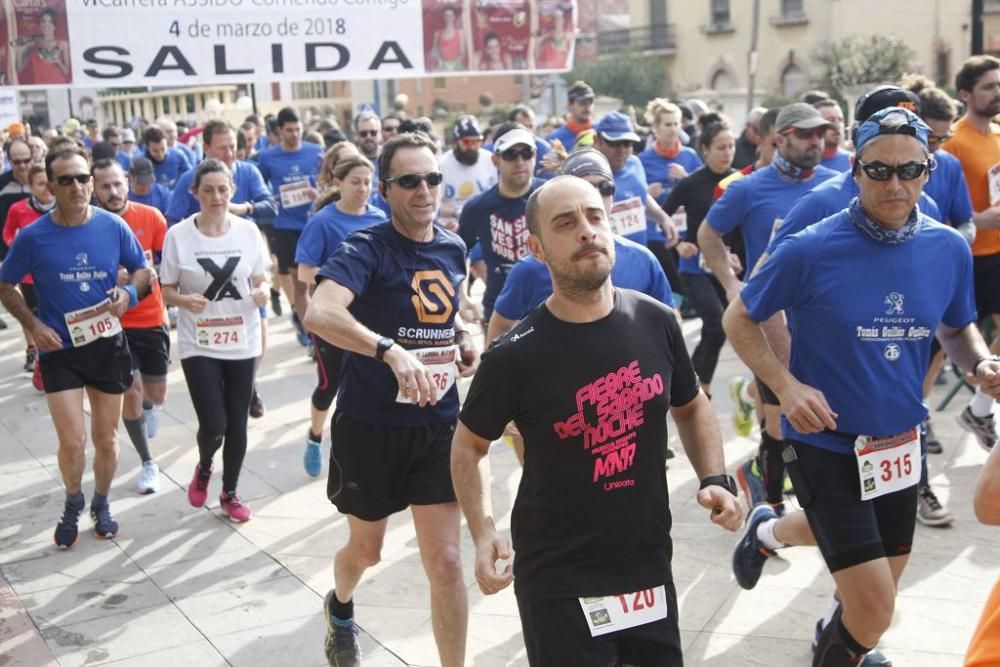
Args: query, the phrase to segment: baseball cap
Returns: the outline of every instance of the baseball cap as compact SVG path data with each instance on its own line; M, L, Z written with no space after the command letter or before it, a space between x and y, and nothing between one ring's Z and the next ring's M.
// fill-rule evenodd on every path
M931 129L914 113L907 109L899 107L889 107L874 113L858 126L854 140L856 153L860 154L861 150L864 145L877 137L892 134L911 136L918 140L926 150L928 146L928 137Z
M121 138L123 143L135 143L136 139L134 131L129 128L127 128L121 131Z
M535 148L535 136L525 129L512 129L500 137L494 144L494 153L501 153L510 148L517 145L524 145Z
M791 128L800 129L811 129L823 126L832 126L829 122L825 120L819 111L810 104L800 102L786 105L781 109L776 120L776 129L779 133Z
M889 107L898 107L906 109L918 115L922 112L919 97L914 93L894 85L879 85L868 90L856 102L854 112L854 123L862 123L876 112Z
M78 119L72 117L65 121L63 126L63 130L65 134L70 135L74 134L78 132L80 128L80 123Z
M571 102L575 102L588 99L595 99L595 94L593 89L589 84L582 80L578 80L571 85L567 92L568 100Z
M575 150L563 163L559 174L576 176L581 178L592 175L597 175L613 181L613 176L610 165L606 157L598 150L591 148Z
M608 141L618 141L627 140L635 142L639 141L640 137L636 134L631 119L626 115L620 112L615 111L604 115L594 128L598 135Z
M91 155L93 162L96 162L103 159L114 159L116 154L115 148L109 143L102 141L94 144L91 148Z
M453 135L455 139L468 138L480 138L484 135L475 116L465 115L460 117L453 128Z
M98 121L95 119L91 118L86 121L86 125L88 128L93 127L98 127Z
M134 182L138 184L149 184L154 182L155 178L154 170L152 162L148 158L142 157L133 158L129 167L129 175Z
M24 124L20 121L17 121L10 123L7 129L8 136L13 136L22 135L26 133L26 129Z

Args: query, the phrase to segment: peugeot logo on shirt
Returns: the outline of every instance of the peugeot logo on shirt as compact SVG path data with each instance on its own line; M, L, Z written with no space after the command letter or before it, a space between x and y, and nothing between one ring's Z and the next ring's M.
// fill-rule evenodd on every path
M886 313L888 315L902 315L904 312L904 295L898 292L891 292L885 297L884 304L888 306Z

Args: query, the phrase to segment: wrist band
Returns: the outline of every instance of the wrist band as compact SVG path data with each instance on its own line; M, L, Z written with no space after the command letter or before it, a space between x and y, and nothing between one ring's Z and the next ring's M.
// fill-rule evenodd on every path
M133 284L125 285L123 289L128 293L129 297L129 309L134 308L137 304L139 300L138 295L137 289Z
M977 374L979 365L985 361L995 361L1000 362L1000 358L996 355L990 355L981 357L975 362L972 373L975 375Z

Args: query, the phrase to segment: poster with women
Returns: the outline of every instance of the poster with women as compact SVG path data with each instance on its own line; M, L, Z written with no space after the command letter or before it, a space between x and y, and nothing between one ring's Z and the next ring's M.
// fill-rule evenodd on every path
M425 58L425 69L429 72L456 72L468 69L468 29L465 24L468 14L464 9L461 0L423 0L423 23Z
M534 39L534 70L565 70L572 59L576 20L572 3L565 0L537 0L537 29Z
M472 0L472 21L473 63L471 69L481 71L501 71L534 69L531 47L535 0Z
M35 85L67 84L72 82L69 41L69 33L65 0L2 0L13 9L13 20L8 22L7 57L9 61L8 67L14 84Z

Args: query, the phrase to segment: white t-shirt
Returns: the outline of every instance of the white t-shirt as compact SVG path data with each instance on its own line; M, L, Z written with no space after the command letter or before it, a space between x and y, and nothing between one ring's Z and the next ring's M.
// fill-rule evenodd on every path
M201 293L210 301L204 311L197 314L180 307L177 327L179 356L182 360L196 355L220 359L246 359L261 355L261 322L258 307L250 296L252 276L263 276L269 267L270 260L259 231L252 222L232 215L228 216L230 227L222 236L210 237L200 232L195 223L196 213L168 229L164 243L160 273L161 282L166 285L176 285L181 294Z
M485 149L480 148L477 162L473 165L466 165L459 162L453 151L449 151L440 159L440 168L444 178L443 183L444 188L442 200L442 210L451 212L456 219L460 216L462 207L467 200L489 189L498 182L498 174L496 166L492 163L492 153Z

